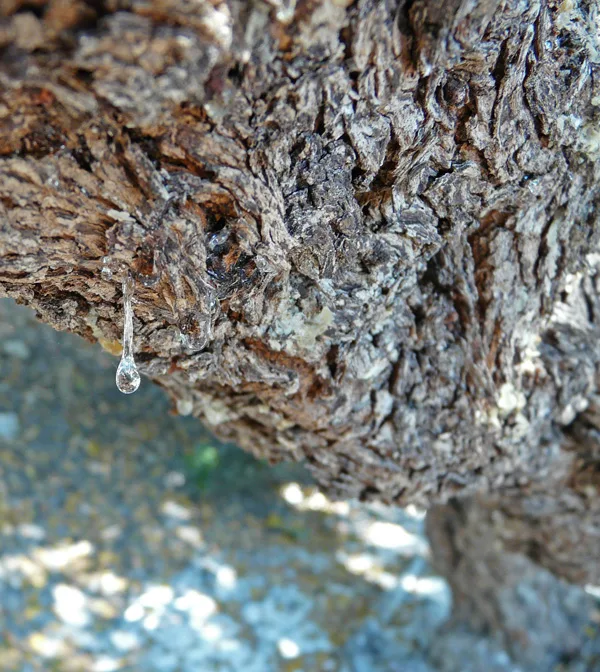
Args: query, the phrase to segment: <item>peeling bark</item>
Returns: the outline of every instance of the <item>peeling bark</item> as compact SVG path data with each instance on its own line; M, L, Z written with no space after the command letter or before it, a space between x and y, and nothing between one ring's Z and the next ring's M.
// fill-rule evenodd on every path
M597 429L588 426L598 392L596 266L600 162L600 18L596 2L327 0L211 1L158 0L40 1L3 0L0 24L0 292L30 306L53 327L75 332L117 354L122 326L121 281L127 271L135 276L135 351L140 370L167 390L181 413L194 413L220 436L270 460L305 460L321 484L335 494L430 506L459 496L491 521L500 510L507 543L573 581L598 581L594 555L574 558L574 543L597 555L600 528Z

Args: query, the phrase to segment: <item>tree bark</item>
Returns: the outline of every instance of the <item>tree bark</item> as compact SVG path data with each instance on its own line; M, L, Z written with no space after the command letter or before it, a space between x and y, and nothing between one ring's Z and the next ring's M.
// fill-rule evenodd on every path
M600 520L596 406L598 390L598 306L596 289L600 160L600 15L596 2L491 0L269 0L264 2L159 0L3 0L0 28L0 291L35 309L42 320L119 352L122 327L121 279L130 272L135 281L135 355L141 371L169 392L179 412L200 417L216 434L270 460L303 459L329 493L400 504L440 505L429 520L443 567L455 571L458 553L478 564L479 552L455 542L466 519L465 539L483 523L501 547L524 553L570 581L598 581ZM469 583L469 575L458 572L452 582L458 595Z

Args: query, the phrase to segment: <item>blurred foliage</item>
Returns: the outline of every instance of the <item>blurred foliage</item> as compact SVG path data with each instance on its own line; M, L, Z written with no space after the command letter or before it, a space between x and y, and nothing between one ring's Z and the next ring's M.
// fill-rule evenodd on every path
M188 481L199 490L213 494L217 491L226 492L254 492L258 489L269 490L285 480L295 480L310 483L310 478L304 468L295 463L282 463L271 466L264 460L260 460L232 445L220 443L207 434L196 442L192 450L185 455L185 462Z
M201 443L196 445L194 451L186 455L186 465L189 476L200 489L205 489L209 482L211 475L218 469L220 460L218 450L214 445Z

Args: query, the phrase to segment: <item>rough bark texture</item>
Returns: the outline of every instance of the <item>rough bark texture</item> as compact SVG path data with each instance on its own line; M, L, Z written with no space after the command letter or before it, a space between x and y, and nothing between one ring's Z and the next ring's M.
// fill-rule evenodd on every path
M571 581L599 581L600 529L597 408L599 310L596 289L600 160L600 22L597 3L585 1L413 0L271 0L264 2L157 0L3 0L0 28L0 290L33 307L46 323L78 333L117 353L122 326L121 278L132 271L136 282L135 354L143 372L168 390L181 413L197 415L220 436L268 459L304 459L329 492L397 503L442 504L454 496L475 497L433 511L430 524L442 566L451 571L464 539L484 521L500 546L523 552Z

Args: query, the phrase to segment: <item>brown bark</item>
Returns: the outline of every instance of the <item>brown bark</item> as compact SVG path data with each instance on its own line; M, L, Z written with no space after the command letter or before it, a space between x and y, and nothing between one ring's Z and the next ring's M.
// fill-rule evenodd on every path
M453 614L433 646L432 657L434 661L442 663L447 652L443 644L446 637L454 639L462 632L484 632L491 635L523 669L532 672L565 669L559 663L574 662L573 669L594 670L598 663L598 629L590 624L597 619L596 602L574 586L558 580L531 559L546 559L551 553L544 549L539 555L531 552L544 533L535 529L531 514L520 504L516 518L510 518L500 502L478 498L468 501L456 499L444 506L435 506L428 514L427 525L429 537L434 551L434 563L450 582L453 598ZM582 560L589 548L571 546L567 566L575 559L577 565L592 564L592 557ZM545 532L563 530L546 513L541 515ZM581 518L562 515L563 521L582 529ZM520 549L512 536L515 526L525 547ZM564 573L565 565L561 562L558 566Z
M160 0L38 1L3 0L0 28L0 290L33 307L46 323L78 333L117 353L122 325L121 278L129 271L135 275L135 350L142 372L167 389L181 413L193 412L218 434L269 460L304 459L322 485L332 493L428 506L458 496L484 498L483 511L500 508L518 549L573 581L598 580L593 556L573 559L575 542L596 553L599 531L597 449L588 445L589 433L564 433L594 403L597 386L598 311L593 283L599 227L600 109L598 8L594 2L329 0L209 1Z
M486 543L487 552L494 553L493 546L526 555L547 568L575 583L600 583L600 537L597 533L600 519L600 500L598 493L600 486L600 398L594 391L598 375L600 355L598 348L600 305L598 295L600 276L596 274L591 277L572 277L565 295L566 301L557 303L549 328L543 335L540 354L546 370L555 372L556 379L566 383L560 391L564 406L563 428L561 450L549 469L517 488L504 488L495 493L490 493L433 510L430 517L432 527L441 531L448 516L453 517L459 505L462 533L469 537L476 528L487 527L496 541L492 544ZM575 416L575 406L579 407L579 413ZM474 532L474 540L480 532Z
M600 583L600 468L600 397L592 391L597 385L599 353L597 349L600 277L595 274L573 276L556 307L539 349L546 370L554 370L557 379L566 382L560 393L568 415L563 420L562 450L549 469L519 488L509 488L435 506L428 512L427 527L436 567L448 580L453 590L455 618L479 629L491 629L504 635L504 642L529 670L547 670L553 665L540 654L543 649L550 658L552 653L575 655L581 646L581 631L576 624L586 610L580 603L574 613L564 621L553 621L557 606L568 604L568 589L564 584L550 582L534 574L534 563L573 583ZM524 583L537 599L522 601ZM580 412L575 416L569 405L580 404Z

